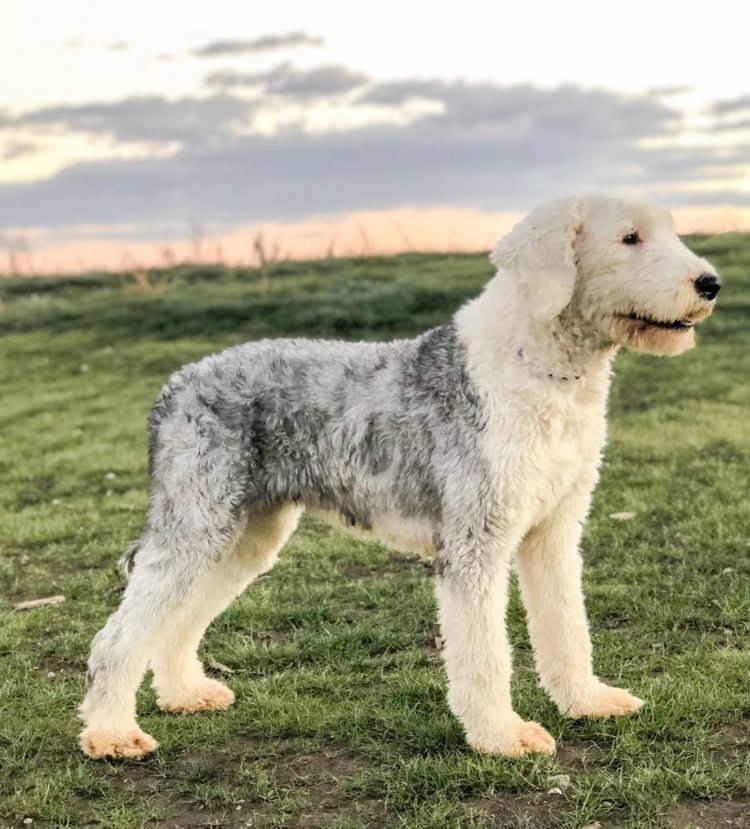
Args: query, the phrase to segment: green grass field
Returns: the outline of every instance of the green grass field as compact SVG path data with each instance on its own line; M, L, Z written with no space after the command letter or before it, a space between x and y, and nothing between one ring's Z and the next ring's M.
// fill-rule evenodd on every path
M519 713L542 722L560 742L557 757L512 761L469 752L446 705L429 568L372 543L355 542L308 516L276 566L214 623L204 641L203 656L229 667L237 701L229 712L181 717L158 713L150 688L141 691L142 725L162 744L156 756L141 763L95 763L77 752L75 708L82 696L89 641L116 605L123 585L116 564L127 543L139 533L146 506L145 415L163 380L186 361L244 340L280 334L382 339L412 333L444 320L491 275L484 256L419 256L275 265L268 290L257 272L205 266L153 274L148 285L121 275L0 281L0 475L0 825L138 827L409 827L704 827L750 826L750 554L750 238L729 236L693 240L693 246L720 267L726 281L716 314L700 328L698 349L673 361L623 354L617 359L606 460L585 536L586 590L599 674L648 700L640 714L620 721L565 721L545 697L534 676L521 605L514 590L509 623L516 650L515 699ZM64 593L65 603L16 613L16 601ZM626 522L609 517L626 510L637 514Z

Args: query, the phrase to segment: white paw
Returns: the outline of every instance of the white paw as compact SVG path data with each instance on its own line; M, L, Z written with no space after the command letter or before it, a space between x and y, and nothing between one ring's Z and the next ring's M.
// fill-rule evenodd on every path
M535 722L524 721L519 718L508 726L495 732L481 733L472 733L467 730L467 742L476 750L483 753L495 754L510 757L517 757L535 753L552 755L555 751L555 740L542 726Z
M561 713L570 718L622 716L638 710L644 704L642 700L630 694L627 690L610 686L600 683L587 693L568 706L560 706Z
M144 732L134 724L131 728L119 729L113 729L97 726L88 726L81 733L79 739L80 746L84 753L91 757L98 759L106 758L123 759L139 759L156 749L158 744L150 735Z
M235 698L234 693L227 686L216 680L205 678L202 682L192 687L173 692L159 692L157 703L162 710L174 713L188 713L215 710L224 710L230 707Z

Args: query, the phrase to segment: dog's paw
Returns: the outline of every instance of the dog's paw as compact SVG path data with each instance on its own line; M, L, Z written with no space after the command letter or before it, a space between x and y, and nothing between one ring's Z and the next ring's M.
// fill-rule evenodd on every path
M476 750L482 753L494 754L509 757L519 757L529 754L555 754L555 740L539 723L519 719L509 727L496 734L475 734L467 733L467 742Z
M159 744L149 735L136 726L123 730L114 730L98 726L88 726L80 733L79 742L82 751L88 756L98 759L110 758L117 759L139 759L156 749Z
M600 684L581 699L568 706L562 713L569 718L622 716L636 711L644 704L642 700L630 694L627 690Z
M199 685L173 693L160 692L156 702L162 710L173 713L189 713L216 710L224 710L230 707L234 701L235 697L233 691L217 680L206 678Z

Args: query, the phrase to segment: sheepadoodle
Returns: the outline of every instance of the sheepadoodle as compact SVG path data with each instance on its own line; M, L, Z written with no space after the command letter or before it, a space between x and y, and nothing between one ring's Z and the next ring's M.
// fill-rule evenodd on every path
M94 639L89 664L89 690L79 711L85 724L79 744L92 757L141 757L158 745L136 722L136 690L150 666L160 708L173 713L227 709L235 698L229 687L205 675L196 651L208 624L258 575L270 569L305 508L320 511L352 529L433 559L450 708L461 722L469 744L480 751L512 756L554 752L555 741L541 725L521 719L511 705L511 652L504 624L510 568L517 570L540 682L564 715L606 717L634 712L643 702L623 689L608 686L595 675L581 584L580 538L605 440L605 411L612 360L621 346L658 355L677 355L694 346L694 324L710 314L721 285L711 265L688 250L675 234L669 211L599 195L555 201L532 212L495 246L490 258L498 270L479 297L465 304L450 321L413 339L382 343L347 343L298 339L261 341L237 346L180 369L163 388L149 416L150 509L144 532L125 556L130 576L121 604Z

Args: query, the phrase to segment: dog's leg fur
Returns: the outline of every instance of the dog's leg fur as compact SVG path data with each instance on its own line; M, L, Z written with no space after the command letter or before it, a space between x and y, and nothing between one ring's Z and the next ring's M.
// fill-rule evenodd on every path
M524 721L513 711L510 690L512 667L512 656L505 625L510 557L500 550L494 558L479 557L458 572L452 564L446 564L435 580L442 636L444 641L443 655L448 679L448 701L451 709L463 725L468 743L478 751L514 756L535 752L554 753L555 742L549 733L537 723Z
M272 567L279 552L296 527L303 508L294 504L250 516L244 533L232 550L201 579L196 582L177 619L171 620L168 635L159 641L151 662L154 676L153 683L158 695L158 704L163 710L180 713L228 708L234 700L234 693L223 684L206 676L197 654L197 649L207 627L216 616L257 577Z
M562 713L570 717L592 716L601 717L626 714L636 710L642 705L642 701L625 690L607 686L594 675L592 665L592 650L581 583L582 560L579 551L579 542L593 484L589 482L582 485L559 504L553 513L529 533L520 546L517 557L517 568L522 596L527 611L529 631L540 681Z
M132 571L121 605L94 639L89 664L90 687L79 710L85 726L79 741L84 752L94 757L139 757L157 747L154 739L140 730L136 722L136 693L149 662L153 658L160 640L166 635L196 586L234 547L242 536L247 520L242 462L220 423L210 419L190 419L167 411L165 417L153 423L151 454L152 495L148 523L135 554Z
M121 605L94 639L89 660L90 686L79 710L85 726L79 740L84 752L93 757L139 757L157 747L155 740L139 728L136 721L136 693L158 638L206 564L200 559L180 555L180 551L165 546L167 542L156 538L143 538Z

